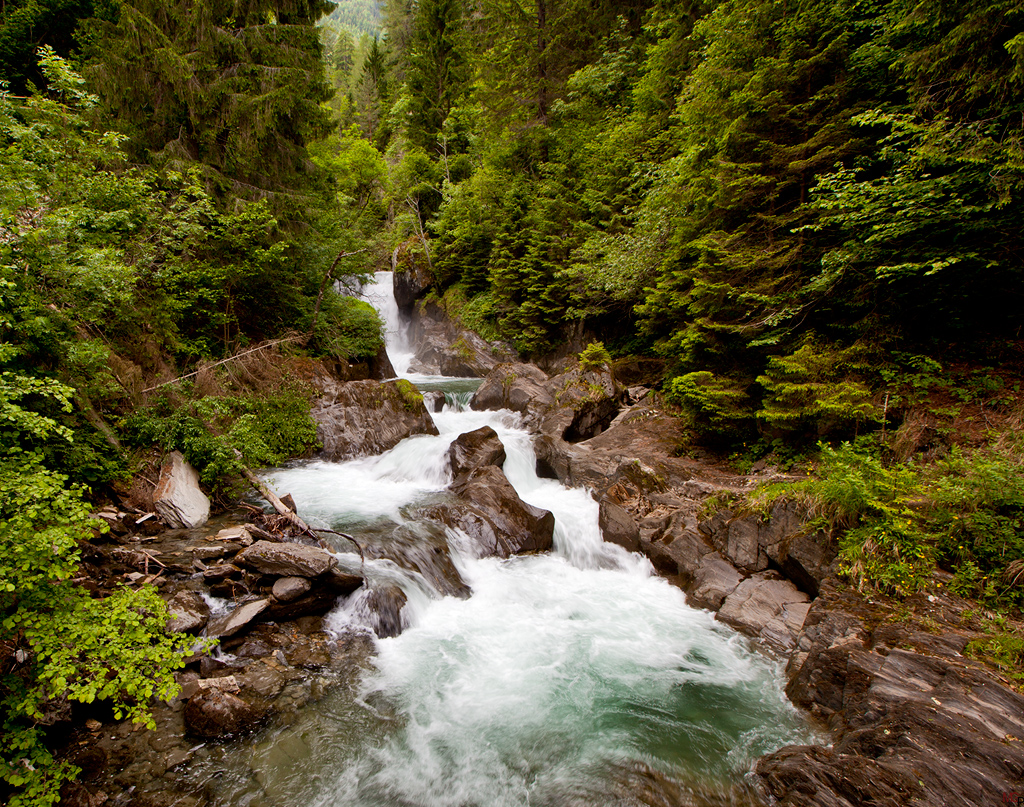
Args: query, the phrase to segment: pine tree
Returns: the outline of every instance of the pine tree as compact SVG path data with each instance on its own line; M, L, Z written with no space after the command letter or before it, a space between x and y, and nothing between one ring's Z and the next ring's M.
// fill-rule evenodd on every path
M316 174L304 145L328 131L328 119L320 104L330 96L324 77L321 45L314 23L331 6L323 0L249 0L244 3L137 0L123 2L117 23L97 23L90 75L105 105L105 112L130 134L129 151L137 158L180 171L196 165L203 169L208 182L217 192L247 199L269 198L278 210L301 203Z
M463 53L462 0L420 0L417 6L412 35L407 56L409 65L408 74L409 106L408 137L413 145L431 153L440 153L442 149L439 140L444 124L452 110L467 91L467 64Z

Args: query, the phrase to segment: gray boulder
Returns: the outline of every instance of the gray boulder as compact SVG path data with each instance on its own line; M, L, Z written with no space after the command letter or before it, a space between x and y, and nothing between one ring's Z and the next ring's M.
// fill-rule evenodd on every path
M479 556L507 557L518 553L546 551L553 547L554 515L549 512L523 502L505 476L502 470L494 466L483 466L461 477L450 489L457 499L427 508L423 512L426 517L463 531L473 542Z
M449 447L447 456L453 479L456 479L478 468L489 466L501 467L505 461L506 453L504 447L493 428L486 426L458 436Z
M238 554L234 563L252 568L264 574L286 577L317 577L329 571L335 565L335 559L331 554L321 548L299 544L279 544L266 541L258 541Z
M174 633L195 633L205 627L209 619L210 609L204 599L197 592L184 590L176 593L168 602L168 611L171 618L167 626L168 631Z
M184 718L187 729L191 734L204 738L218 738L231 736L256 727L263 718L263 712L245 700L230 692L212 687L199 691L188 700L184 708Z
M371 380L342 383L317 402L311 413L317 425L317 435L323 447L321 456L330 460L341 460L382 453L392 448L407 437L418 434L438 434L437 429L423 402L423 398L408 381L396 380L383 383Z
M474 395L471 406L475 409L485 410L509 409L516 412L525 413L536 411L554 402L554 396L545 388L549 377L535 365L520 363L504 363L496 366L487 376Z
M183 457L180 452L175 451L170 454L161 468L160 476L153 496L155 509L165 523L173 528L190 529L206 524L210 513L210 499L200 490L198 473Z

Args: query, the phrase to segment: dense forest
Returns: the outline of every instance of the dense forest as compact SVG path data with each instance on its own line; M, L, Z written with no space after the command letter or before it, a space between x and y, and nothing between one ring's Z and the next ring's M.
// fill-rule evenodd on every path
M163 604L153 591L127 589L100 601L75 582L79 540L93 529L88 502L128 488L148 448L180 449L225 498L240 464L267 465L310 449L309 391L288 372L214 387L157 385L254 346L273 342L292 359L366 360L381 348L380 322L367 304L334 292L334 281L424 263L433 279L429 300L486 338L508 340L527 360L564 355L599 339L615 360L657 359L659 389L700 445L741 462L806 454L818 442L890 435L915 418L950 438L961 406L1004 416L1019 402L1024 210L1024 8L1011 0L628 0L387 0L385 4L247 0L237 3L134 0L7 0L0 11L0 436L0 696L3 712L0 790L12 805L52 803L67 771L54 764L43 740L51 702L111 699L122 714L144 719L147 699L166 692L187 648L162 632ZM1017 546L1024 496L1015 459L988 460L999 525ZM878 463L909 458L889 440ZM971 555L980 591L987 559Z

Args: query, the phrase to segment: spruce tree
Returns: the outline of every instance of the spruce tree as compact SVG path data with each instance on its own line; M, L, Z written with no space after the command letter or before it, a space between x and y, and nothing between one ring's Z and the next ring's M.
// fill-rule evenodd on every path
M277 211L309 202L304 197L317 173L305 150L306 143L328 132L328 117L319 104L330 96L324 77L322 49L314 22L331 7L325 0L249 0L245 2L125 0L116 23L96 22L90 76L104 103L106 113L129 135L129 151L135 158L179 171L199 165L211 187L219 193L250 200L268 198Z

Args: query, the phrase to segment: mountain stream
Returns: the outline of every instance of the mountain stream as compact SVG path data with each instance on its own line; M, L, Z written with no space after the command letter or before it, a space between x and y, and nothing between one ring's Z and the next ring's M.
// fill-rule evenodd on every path
M353 534L363 541L405 541L411 548L439 542L457 573L448 591L464 582L473 593L455 597L438 584L452 571L368 556L366 591L377 585L399 585L406 598L401 635L375 640L376 652L355 688L323 697L290 726L268 730L236 749L238 769L221 772L216 796L226 805L336 807L589 807L612 805L747 804L750 796L743 779L757 757L785 745L810 741L809 727L784 696L779 665L756 651L748 640L714 620L712 613L688 607L680 590L656 576L647 560L601 540L596 502L585 491L537 477L531 438L509 411L472 411L465 406L474 382L409 374L411 355L389 288L390 273L383 273L368 295L388 321L390 355L397 372L422 387L448 389L445 410L433 415L441 435L412 437L381 456L340 463L307 461L266 474L274 489L290 492L307 521ZM415 507L447 494L446 448L456 436L484 425L495 428L506 448L504 471L523 500L555 513L555 551L505 560L475 557L464 536L414 521ZM367 630L365 593L357 592L327 617L332 631ZM342 566L361 566L350 544L337 544Z

